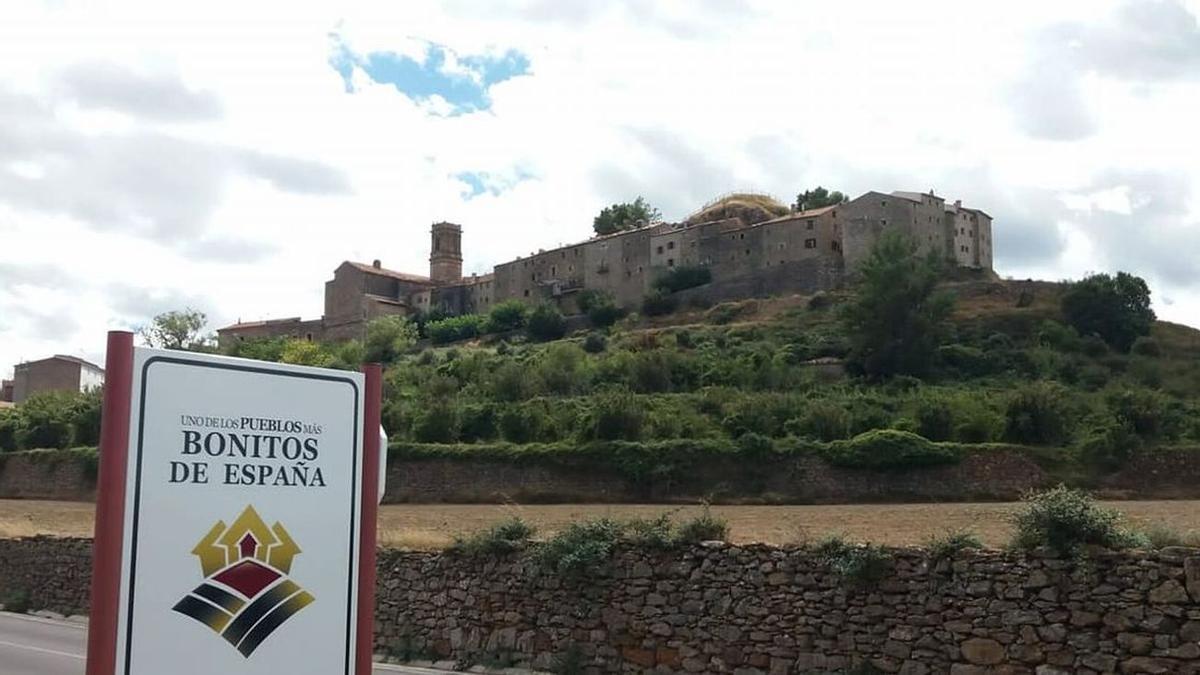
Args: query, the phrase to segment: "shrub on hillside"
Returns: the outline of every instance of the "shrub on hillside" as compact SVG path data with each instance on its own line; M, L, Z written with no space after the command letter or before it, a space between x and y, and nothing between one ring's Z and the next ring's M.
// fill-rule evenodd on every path
M542 303L535 307L528 315L526 329L529 338L534 341L542 342L561 339L566 334L566 321L557 307L549 303Z
M425 327L426 334L434 344L446 344L452 342L474 338L482 334L486 318L476 314L467 314L461 316L451 317L435 321L428 322Z
M645 421L645 412L642 406L628 390L613 389L604 392L594 398L592 404L592 419L591 438L602 440L625 440L634 441L640 439Z
M1106 274L1095 274L1073 284L1062 297L1061 310L1066 321L1082 335L1098 335L1109 345L1120 352L1128 352L1138 336L1148 335L1156 317L1151 307L1150 290L1142 278L1124 272L1120 272L1114 276Z
M596 332L590 332L584 340L582 345L585 352L592 354L598 354L604 352L607 346L607 339L603 334Z
M1106 403L1113 420L1126 428L1133 434L1146 441L1153 441L1178 438L1185 425L1185 412L1173 405L1165 395L1152 390L1131 388L1114 391L1107 395Z
M960 344L952 344L939 347L937 351L938 359L944 364L966 377L981 377L990 374L994 369L992 359L983 351L977 348Z
M963 443L974 444L995 442L1001 438L1004 430L1004 419L996 412L980 401L976 400L967 400L958 402L955 412L955 440Z
M1034 445L1062 445L1069 439L1072 414L1069 403L1069 393L1060 385L1042 382L1026 386L1019 390L1010 398L1005 411L1005 438L1011 442Z
M1141 356L1150 357L1158 357L1162 356L1162 350L1160 344L1155 338L1147 336L1139 336L1133 343L1131 349L1131 353Z
M412 429L413 438L419 442L440 443L452 443L458 440L459 430L457 412L452 405L442 402L431 405L425 406L418 410L413 420Z
M830 441L846 439L850 434L850 416L844 407L827 401L815 401L807 406L803 413L798 417L788 421L784 427L786 432L797 437L823 441Z
M498 432L497 427L497 417L495 407L489 403L481 403L461 406L458 414L459 420L459 439L464 442L473 442L491 440L495 438Z
M660 316L670 314L676 310L678 303L677 297L663 292L659 290L654 290L644 296L642 306L642 313L648 316Z
M1053 489L1029 495L1024 499L1021 509L1010 518L1015 529L1013 544L1016 548L1029 549L1045 546L1062 553L1075 553L1084 545L1093 545L1113 549L1129 548L1144 543L1132 533L1120 527L1121 513L1099 506L1084 492L1062 486Z
M918 397L914 414L914 419L917 433L926 438L935 441L949 441L954 439L956 422L953 407L956 403L947 397L925 395Z
M93 446L99 446L102 411L102 402L103 394L101 389L95 388L76 397L69 411L72 429L72 445Z
M414 346L419 336L417 326L405 317L393 315L376 318L367 323L363 357L367 362L391 363Z
M580 295L578 302L579 309L588 316L589 320L594 327L601 328L606 328L616 323L624 314L624 310L616 304L615 300L611 293L595 290L585 290Z
M514 443L529 443L538 439L542 431L544 419L539 411L519 405L509 405L502 409L498 418L498 426L501 437L505 440Z
M652 286L662 292L668 294L710 283L712 279L712 273L708 267L700 266L682 266L672 268L655 279Z
M534 374L540 382L541 390L550 394L567 395L586 392L590 386L590 378L586 353L578 345L568 342L552 344L543 351L534 368Z
M508 300L494 306L488 314L485 330L489 333L500 333L519 329L525 326L528 310L527 306L519 300Z
M537 385L535 375L530 373L528 368L513 360L503 362L490 376L490 389L493 397L500 401L519 401L528 398L536 393Z
M835 465L874 470L897 470L956 463L959 459L959 453L948 446L936 444L918 434L892 429L881 429L860 434L849 440L832 443L825 452L826 457Z

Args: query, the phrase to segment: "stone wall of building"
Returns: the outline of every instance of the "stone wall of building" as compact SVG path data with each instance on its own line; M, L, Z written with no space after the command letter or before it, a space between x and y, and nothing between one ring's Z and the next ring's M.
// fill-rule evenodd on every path
M744 675L859 671L919 674L1200 673L1200 549L1169 548L1158 552L1092 552L1080 560L1012 553L967 551L939 561L918 549L885 550L884 569L878 579L857 582L842 575L812 550L709 543L675 551L620 550L605 567L569 577L540 570L520 556L473 558L447 554L382 550L378 562L376 651L464 663L502 663L562 672L615 673L738 673ZM87 603L90 545L87 540L41 539L0 540L0 598L18 590L28 594L32 605L66 613L82 611ZM303 580L302 564L293 573Z

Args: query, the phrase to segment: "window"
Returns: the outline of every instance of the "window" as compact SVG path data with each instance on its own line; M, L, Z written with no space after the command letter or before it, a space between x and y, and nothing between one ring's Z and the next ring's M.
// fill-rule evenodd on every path
M667 266L669 267L673 267L674 265L674 259L670 258L667 261Z
M675 242L671 241L667 243L667 249L672 251L675 247Z
M886 207L887 206L887 202L885 201L881 201L881 205L882 207Z
M660 255L664 253L664 249L662 246L658 246L656 250L656 253Z
M836 241L832 241L831 244L831 249L835 251L839 251L840 249L840 243Z
M751 254L751 250L748 248L746 249L745 250L745 255L748 256Z
M525 289L524 291L524 295L525 297L529 297L530 293L528 289Z
M745 234L743 233L739 235L740 240L741 239L744 240L745 236Z
M814 238L806 239L804 245L806 249L815 249L817 246L817 240Z
M307 332L309 333L306 333L306 340L311 342L313 339L313 335L311 332Z
M886 219L882 219L880 222L881 226L886 226L888 222Z
M806 230L810 230L814 229L814 221L813 219L809 219L806 223Z
M531 275L531 281L536 281L537 277L537 276L536 272Z
M551 274L552 276L556 276L557 272L556 266L552 266L551 270Z
M782 250L785 248L785 243L782 243L782 241L779 245L779 249Z

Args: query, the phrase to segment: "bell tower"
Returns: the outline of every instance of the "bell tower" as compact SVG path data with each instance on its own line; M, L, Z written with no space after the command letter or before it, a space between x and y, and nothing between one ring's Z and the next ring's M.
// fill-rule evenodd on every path
M456 224L445 222L433 223L431 230L430 270L429 277L435 284L445 284L459 282L462 277L461 227Z

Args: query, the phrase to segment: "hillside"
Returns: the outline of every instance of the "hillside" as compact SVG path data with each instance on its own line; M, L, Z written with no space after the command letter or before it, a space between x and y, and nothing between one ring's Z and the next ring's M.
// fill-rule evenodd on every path
M1095 487L1133 461L1168 451L1200 448L1200 330L1159 321L1128 355L1111 350L1097 337L1081 337L1061 322L1062 284L974 279L941 284L957 298L931 372L919 379L901 376L876 382L850 376L842 364L849 347L840 308L855 298L854 291L748 300L709 307L689 305L660 317L628 315L607 329L588 328L586 316L567 322L581 327L554 341L536 342L517 329L437 347L424 346L387 354L383 417L395 461L477 461L490 466L545 466L575 473L533 490L539 500L683 499L686 495L736 499L817 500L956 497L955 485L930 487L926 478L907 487L879 473L952 466L979 452L999 459L939 479L975 481L961 490L986 498L1011 498L1026 485L1060 480ZM240 345L239 356L357 368L364 347L270 340ZM527 481L526 476L490 481L486 491L447 486L443 493L399 499L491 499L485 495L512 494L504 481ZM789 462L806 457L838 471L868 471L876 477L830 473L817 493L792 487L818 465ZM72 440L90 446L97 406L71 403L69 410L85 415ZM58 439L30 447L69 446L68 436L16 431L17 437ZM13 447L12 417L0 421L0 446ZM1143 482L1114 488L1120 494L1150 494ZM860 486L847 492L835 488L849 479ZM611 479L621 483L605 492L597 487ZM43 406L28 409L54 418Z

